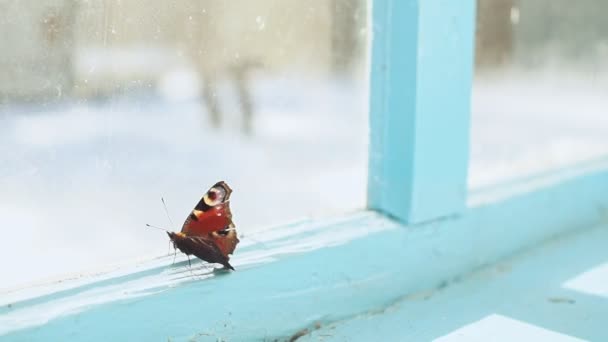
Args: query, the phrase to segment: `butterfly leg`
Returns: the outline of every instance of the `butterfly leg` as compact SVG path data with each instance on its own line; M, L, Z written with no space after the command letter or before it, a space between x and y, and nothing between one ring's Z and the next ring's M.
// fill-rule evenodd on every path
M175 265L175 259L177 256L177 252L176 250L174 254L173 252L173 263L172 261L171 265Z
M188 254L187 255L188 261L190 274L193 276L194 276L194 274L192 270L191 261L191 260Z

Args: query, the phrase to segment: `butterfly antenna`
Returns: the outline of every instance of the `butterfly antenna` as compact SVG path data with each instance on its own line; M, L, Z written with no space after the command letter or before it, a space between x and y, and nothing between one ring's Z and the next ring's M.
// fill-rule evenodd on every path
M169 230L167 230L167 229L152 225L148 224L145 225L148 227L153 228L165 231L165 232L169 232Z
M168 211L167 206L163 197L161 197L161 201L163 204L164 209L171 226L174 226L171 218Z

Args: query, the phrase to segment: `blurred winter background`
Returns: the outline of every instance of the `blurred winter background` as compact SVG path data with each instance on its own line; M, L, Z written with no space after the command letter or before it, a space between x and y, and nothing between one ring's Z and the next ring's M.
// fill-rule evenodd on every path
M234 188L231 204L239 232L252 239L263 229L299 219L325 217L365 207L367 164L367 80L368 4L363 0L186 0L180 1L128 0L0 0L0 47L0 226L7 242L0 249L1 289L66 273L97 269L104 265L167 253L168 239L163 232L144 228L149 223L179 230L182 221L209 186L222 178ZM476 71L473 93L470 188L477 188L594 158L608 152L608 76L608 23L604 18L608 5L599 0L479 0ZM167 219L160 198L166 200L173 224Z
M469 174L469 188L477 188L520 177L596 159L608 154L608 21L604 18L608 10L608 2L601 0L477 0L476 67L472 98L471 155Z

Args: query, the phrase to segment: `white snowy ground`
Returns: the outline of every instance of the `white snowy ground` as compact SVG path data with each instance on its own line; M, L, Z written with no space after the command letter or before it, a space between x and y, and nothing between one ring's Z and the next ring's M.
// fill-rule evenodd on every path
M168 253L168 239L162 231L144 228L146 222L179 230L184 218L206 189L217 180L226 180L234 189L231 205L239 232L252 237L262 228L308 217L324 217L364 207L367 157L367 110L365 85L340 82L284 77L260 82L255 90L257 110L254 137L243 137L239 132L239 117L234 114L220 131L213 131L207 123L203 108L194 98L171 97L171 86L162 94L132 95L110 101L94 101L43 106L10 106L0 113L0 224L5 242L0 249L1 290L62 274L93 270L109 264ZM479 80L474 87L473 103L470 186L474 188L608 154L608 100L606 83L573 80L568 82L514 78L500 81ZM174 225L168 223L160 199L162 195L166 200ZM236 112L236 107L229 107L229 115ZM231 101L226 90L223 101Z
M174 97L168 92L77 104L49 105L45 107L12 107L5 110L0 119L0 227L9 240L0 249L1 289L58 274L97 269L102 265L167 253L170 244L164 232L144 227L148 223L179 230L184 219L206 190L218 180L226 180L233 189L231 207L239 233L247 235L257 229L305 218L329 216L365 207L367 144L366 92L364 88L290 77L260 83L256 90L256 102L261 104L256 113L254 136L248 138L240 134L240 120L236 106L229 106L226 124L219 132L210 128L202 105L193 99ZM169 224L160 200L161 196L166 200L174 225ZM224 102L234 101L228 88L222 92Z
M603 157L608 156L608 70L593 70L589 72L567 72L562 70L548 69L542 72L534 73L511 72L498 74L493 77L479 77L474 83L472 102L472 122L469 177L469 188L478 188L501 181L529 175Z

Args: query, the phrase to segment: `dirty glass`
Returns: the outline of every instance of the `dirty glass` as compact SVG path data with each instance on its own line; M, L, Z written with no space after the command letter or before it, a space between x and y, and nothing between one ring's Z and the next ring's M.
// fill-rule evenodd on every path
M304 218L319 218L364 207L367 157L367 10L365 0L256 0L246 1L52 0L2 1L1 2L0 100L0 225L7 240L0 250L3 289L34 280L167 253L168 239L163 232L144 227L148 223L178 231L186 216L208 188L222 179L232 186L231 207L239 233L254 235L260 229ZM169 220L160 198L165 199Z
M561 0L478 0L475 73L472 101L471 161L469 185L473 188L563 168L601 158L608 153L608 22L605 18L608 8L608 3L600 0L569 1Z

